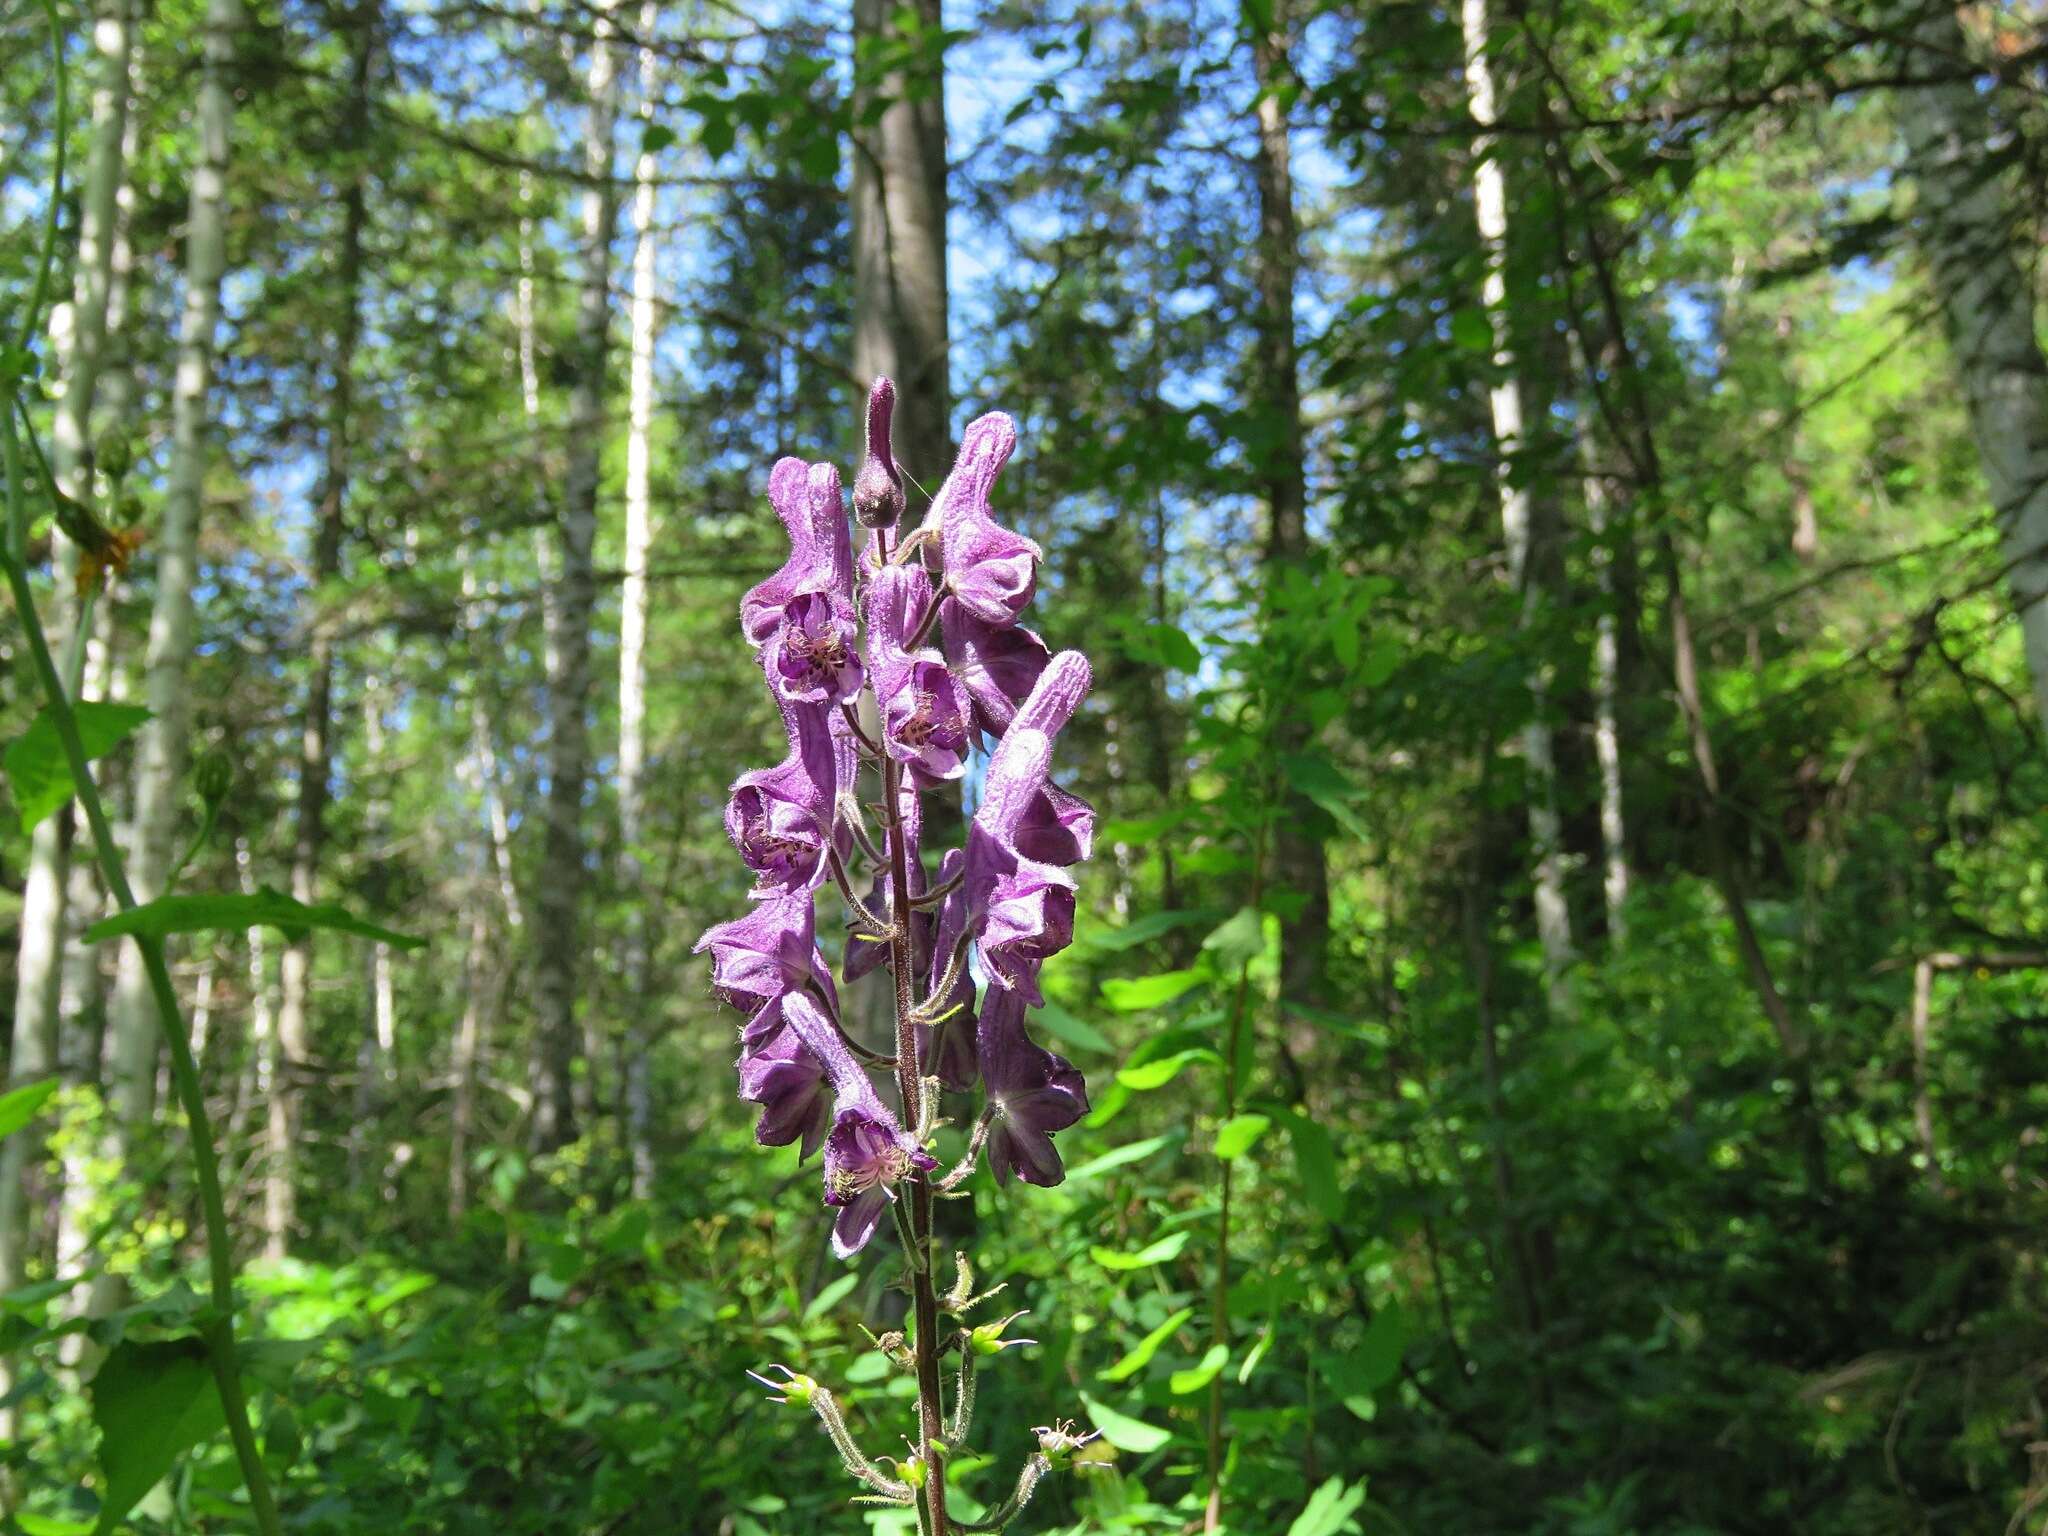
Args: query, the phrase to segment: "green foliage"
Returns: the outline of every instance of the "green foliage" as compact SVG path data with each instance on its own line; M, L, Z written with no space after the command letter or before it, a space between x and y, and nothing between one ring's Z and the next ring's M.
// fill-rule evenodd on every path
M69 760L46 708L39 710L26 731L8 744L1 758L16 804L24 834L71 801L74 786ZM90 762L107 756L150 717L143 707L86 700L72 705L85 758Z

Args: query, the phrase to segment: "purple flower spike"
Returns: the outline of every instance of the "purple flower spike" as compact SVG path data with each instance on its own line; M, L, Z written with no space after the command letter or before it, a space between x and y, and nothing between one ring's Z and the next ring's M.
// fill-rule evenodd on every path
M933 507L939 521L947 588L966 610L992 625L1012 624L1032 598L1041 549L1033 542L994 523L989 511L989 495L998 474L1016 444L1015 426L1010 417L997 411L977 419L965 431L957 460Z
M941 604L940 629L944 655L973 702L977 725L990 735L1000 735L1008 726L1019 704L1031 693L1051 653L1037 634L1021 626L993 624L965 608L959 600L947 597Z
M760 1145L778 1146L801 1140L801 1157L808 1158L823 1141L828 1123L829 1100L823 1066L802 1042L795 1030L783 1029L739 1058L740 1098L762 1106L755 1137Z
M866 454L854 480L852 496L854 515L863 528L876 529L891 527L903 516L906 500L902 479L893 459L891 440L891 422L895 401L894 383L886 377L878 377L871 387L866 416Z
M836 793L840 778L836 747L827 706L811 704L793 705L778 697L789 745L787 758L775 768L748 772L734 782L724 818L728 835L745 862L757 874L756 896L815 889L826 876L825 852L833 824Z
M836 1093L832 1127L825 1141L825 1204L838 1208L833 1231L833 1246L836 1256L844 1259L861 1250L872 1234L886 1205L895 1198L894 1187L912 1172L931 1169L937 1162L902 1128L877 1095L873 1085L830 1019L806 997L791 997L785 1007L793 1032L820 1062Z
M936 651L905 649L928 612L933 595L929 577L916 566L889 566L879 571L867 588L868 660L883 724L883 747L889 756L908 765L919 783L927 786L961 777L965 771L971 728L968 698Z
M1032 1007L1044 1004L1037 977L1041 963L1071 944L1076 907L1074 881L1063 870L1022 859L1011 872L998 879L987 897L979 943L983 962L998 982L1015 991Z
M987 1147L988 1162L999 1184L1006 1183L1013 1173L1025 1182L1046 1187L1061 1183L1066 1175L1051 1135L1076 1123L1089 1109L1082 1074L1064 1059L1033 1042L1024 1027L1024 999L1001 986L990 985L982 1007L978 1035L979 1053L993 1115Z

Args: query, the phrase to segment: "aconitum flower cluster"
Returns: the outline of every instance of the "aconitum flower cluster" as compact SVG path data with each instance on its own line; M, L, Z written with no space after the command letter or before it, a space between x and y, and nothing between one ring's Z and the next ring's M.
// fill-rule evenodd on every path
M823 1151L824 1202L837 1209L833 1242L843 1257L864 1246L906 1179L932 1176L927 1081L985 1094L975 1137L999 1182L1057 1183L1064 1174L1051 1138L1088 1108L1080 1073L1030 1038L1025 1009L1041 1002L1039 966L1072 940L1076 864L1090 855L1093 811L1050 779L1054 740L1089 690L1089 663L1078 651L1054 655L1022 619L1034 595L1040 548L994 519L989 497L1016 441L1012 419L992 412L968 427L954 468L919 529L899 529L905 498L888 437L894 390L882 379L868 402L868 450L847 505L836 468L785 457L769 475L769 500L790 536L789 559L743 598L740 623L784 726L788 755L735 781L725 817L730 839L756 880L747 913L704 934L716 995L741 1012L740 1095L760 1107L758 1141ZM837 989L875 970L893 978L918 1060L904 1064L896 1041L860 1041L850 1032ZM921 846L921 795L964 784L979 752L988 764L964 847L940 851ZM815 896L831 880L848 917L837 975L821 941ZM878 1072L913 1088L893 1112L877 1088ZM852 522L865 534L856 560Z
M931 1501L930 1528L943 1529L943 1445L960 1437L971 1408L973 1359L1018 1344L989 1323L939 1339L938 1313L962 1316L978 1302L964 1256L956 1285L942 1298L932 1281L930 1198L956 1189L984 1154L998 1183L1057 1184L1065 1175L1052 1137L1088 1111L1081 1074L1030 1036L1026 1010L1042 1002L1039 968L1073 938L1076 866L1090 855L1095 817L1088 804L1051 781L1054 741L1089 691L1090 665L1080 652L1053 653L1022 620L1035 592L1041 549L994 519L989 500L1017 437L1010 417L992 412L968 426L955 465L918 529L899 528L907 502L889 438L894 389L884 378L868 398L866 455L847 499L836 468L785 457L770 472L768 498L790 537L789 559L742 599L740 625L783 723L788 752L778 764L742 774L730 790L726 830L755 881L746 912L705 932L716 996L740 1012L739 1096L758 1107L757 1140L822 1153L823 1203L833 1209L833 1250L848 1258L866 1246L893 1205L913 1280L918 1341L894 1346L919 1378L921 1427L915 1464L889 1475L854 1448L828 1392L784 1366L776 1391L816 1409L855 1476L889 1501ZM923 796L960 792L978 759L987 765L962 846L925 847ZM942 1174L932 1151L941 1091L972 1092L982 1095L962 1161ZM858 1039L839 989L870 975L894 986L892 1038ZM1080 1441L1063 1431L1030 1458L1012 1501L1018 1508L1044 1471ZM819 932L818 893L830 882L831 929L845 916L836 969ZM957 1353L960 1375L950 1410L936 1381L937 1357Z

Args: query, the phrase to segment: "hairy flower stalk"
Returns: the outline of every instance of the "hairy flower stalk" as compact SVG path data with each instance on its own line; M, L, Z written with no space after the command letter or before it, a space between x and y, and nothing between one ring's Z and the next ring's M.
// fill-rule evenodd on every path
M1080 652L1055 653L1018 621L1036 594L1040 547L996 522L989 497L1017 439L1011 418L992 412L968 426L956 463L920 529L898 533L906 499L890 441L894 385L878 379L868 399L864 458L852 482L850 517L836 468L784 458L769 475L768 500L790 537L789 559L743 598L740 625L783 722L788 752L779 764L742 774L731 789L726 830L754 882L747 912L704 933L714 995L740 1012L739 1096L758 1107L757 1141L822 1153L824 1204L833 1211L832 1250L844 1259L861 1252L888 1213L902 1240L912 1296L910 1335L888 1333L876 1345L917 1376L918 1434L895 1476L856 1446L829 1390L783 1366L775 1400L813 1409L869 1501L916 1506L924 1536L1005 1526L1059 1458L1041 1445L1027 1456L1011 1495L978 1524L953 1523L947 1513L946 1459L971 1432L978 1360L1032 1343L1002 1336L1019 1314L984 1325L944 1326L995 1294L974 1295L964 1255L955 1287L940 1295L931 1248L933 1199L962 1185L984 1155L997 1183L1058 1184L1065 1174L1052 1138L1088 1111L1081 1074L1030 1037L1026 1010L1042 1002L1039 968L1072 940L1078 865L1092 850L1093 810L1050 780L1055 738L1087 696L1091 669ZM963 847L926 849L921 796L963 784L978 753L988 760L983 789ZM836 987L884 969L894 993L892 1038L866 1042L848 1034ZM964 1156L943 1172L931 1149L940 1088L983 1094ZM836 977L820 936L814 901L830 888L849 914ZM940 1357L957 1352L949 1405ZM895 1104L884 1103L875 1073L893 1079ZM856 558L853 523L866 535Z

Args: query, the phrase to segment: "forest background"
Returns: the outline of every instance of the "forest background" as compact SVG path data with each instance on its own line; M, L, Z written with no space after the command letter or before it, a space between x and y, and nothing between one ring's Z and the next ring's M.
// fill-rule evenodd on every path
M907 1514L850 1509L826 1438L742 1375L781 1360L833 1382L857 1422L891 1435L908 1386L854 1324L890 1315L890 1262L832 1260L808 1168L757 1146L695 937L744 899L721 821L727 785L781 740L732 623L740 593L782 559L765 476L781 453L854 465L868 380L893 374L915 518L971 416L1006 408L1020 429L997 514L1043 544L1039 623L1095 658L1095 695L1062 740L1060 775L1103 816L1072 949L1048 963L1034 1029L1087 1072L1092 1113L1061 1138L1065 1183L951 1203L945 1217L1039 1342L1002 1356L973 1449L1010 1450L1061 1414L1105 1434L1029 1508L1033 1530L1613 1535L2040 1531L2048 1520L2043 1114L2048 1107L2048 383L2036 315L2048 144L2048 18L2032 3L1599 0L750 6L707 0L62 0L0 21L0 359L24 434L25 574L80 701L137 894L240 893L247 903L169 951L221 1157L256 1438L293 1532L908 1531ZM9 1087L0 1105L0 1529L65 1536L125 1496L143 1532L251 1530L237 1458L202 1409L122 1422L110 1380L213 1326L189 1127L135 946L86 939L111 900L49 738L23 627L0 626L0 725L14 797L0 827ZM267 887L387 932L244 927ZM949 1468L968 1513L997 1496L979 1453ZM17 346L52 230L51 309Z

